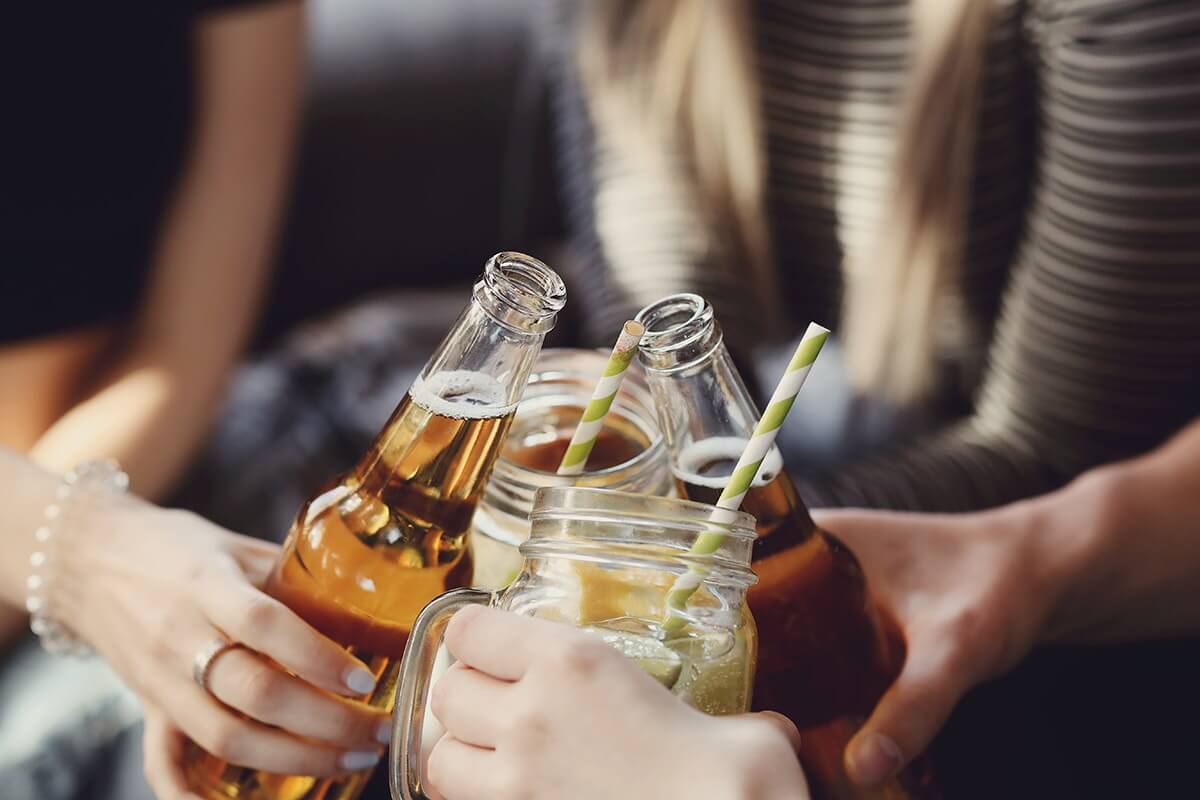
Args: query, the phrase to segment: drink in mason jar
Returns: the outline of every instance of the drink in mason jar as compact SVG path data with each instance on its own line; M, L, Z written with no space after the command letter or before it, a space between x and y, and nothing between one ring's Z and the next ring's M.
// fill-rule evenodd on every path
M940 797L927 764L920 760L882 789L870 791L855 786L842 766L845 746L899 672L904 656L901 636L874 603L857 559L841 542L814 524L776 450L772 449L740 506L757 519L757 536L753 550L753 568L759 579L746 598L757 624L760 638L754 697L755 708L783 712L799 726L804 746L799 753L816 800L914 800ZM678 490L689 499L714 503L724 488L760 416L730 357L709 304L699 296L687 294L668 297L643 309L636 318L646 326L639 356L659 410L660 427L667 441Z
M554 414L557 431L552 434L553 438L537 440L527 444L519 441L516 435L510 437L501 456L521 467L539 472L554 473L566 452L571 438L567 431L579 423L583 410L581 406L563 406L556 409ZM607 470L630 461L648 446L644 433L626 420L619 419L605 420L606 425L597 436L587 464L594 471Z
M399 666L414 618L428 601L447 590L468 584L471 573L466 531L510 424L524 383L564 297L561 281L539 261L516 254L501 254L490 261L469 305L356 468L302 506L265 590L370 667L378 681L374 692L358 700L390 711L396 694ZM223 762L192 743L185 758L189 790L209 800L351 800L359 795L371 771L333 778L272 774Z
M572 485L593 486L654 495L668 494L673 487L664 443L658 431L652 400L639 367L630 366L588 459L586 471L578 476L559 476L555 474L607 360L602 352L582 349L548 349L539 357L471 527L471 544L474 567L473 586L500 590L512 580L524 563L518 547L528 538L535 491L542 486Z
M532 535L520 548L523 559L518 579L501 592L461 589L436 598L419 616L402 668L402 688L396 711L391 761L392 797L413 800L426 798L421 785L419 742L426 711L424 704L444 626L453 613L466 604L478 603L579 627L620 651L684 701L709 714L743 714L750 705L757 641L752 619L745 613L746 591L756 580L748 565L755 536L753 517L736 511L714 524L712 506L675 499L576 486L541 488L532 517ZM678 578L695 570L703 575L693 599L700 612L689 616L681 629L666 631L667 597ZM702 553L692 551L698 537L715 532L723 534L715 548Z
M734 625L727 628L694 622L681 631L667 633L661 626L667 610L662 600L671 589L675 575L641 568L623 569L613 566L598 568L584 564L578 566L579 604L578 616L562 620L576 624L613 646L689 705L710 715L740 714L750 709L758 637L752 615L743 612ZM669 553L659 550L660 556L669 557Z

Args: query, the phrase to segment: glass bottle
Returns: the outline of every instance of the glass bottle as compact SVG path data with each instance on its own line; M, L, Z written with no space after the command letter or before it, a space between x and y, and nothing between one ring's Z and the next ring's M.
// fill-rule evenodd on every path
M851 784L843 766L844 747L898 673L904 658L902 639L890 620L875 606L857 559L839 540L816 526L783 465L779 451L773 448L740 508L756 517L758 537L753 549L753 567L760 581L749 591L748 603L759 629L759 657L754 689L755 707L783 712L799 726L805 746L800 754L816 798L932 798L938 796L927 768L919 763L883 789L868 791ZM690 499L711 503L717 500L760 416L726 348L711 306L699 295L679 293L645 307L636 317L646 328L639 353L657 407L679 493Z
M554 474L609 358L607 354L597 350L560 348L544 350L535 365L527 387L472 524L471 547L474 569L473 586L496 590L508 585L524 565L518 547L528 538L535 493L540 487L562 485L592 486L650 495L665 495L674 489L664 441L659 432L653 401L641 370L636 364L630 366L582 475L569 477Z
M467 306L362 459L350 472L302 506L265 590L368 665L378 681L375 690L360 701L390 711L395 699L399 666L414 618L429 601L446 590L468 585L472 570L466 544L468 527L543 342L566 298L561 278L536 259L516 253L501 253L489 260ZM371 770L335 779L271 774L229 764L190 744L185 771L192 791L211 800L352 800L363 790Z

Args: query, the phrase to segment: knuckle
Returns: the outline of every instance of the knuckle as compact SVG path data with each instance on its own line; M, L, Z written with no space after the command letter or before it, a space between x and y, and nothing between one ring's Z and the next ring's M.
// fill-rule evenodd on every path
M956 611L950 621L949 626L951 637L955 642L962 644L970 644L977 639L981 632L982 618L977 610L969 606L965 606Z
M475 606L467 606L454 614L447 626L444 635L445 644L453 653L468 636L468 631L473 629L473 623L482 611L481 607Z
M258 592L248 593L246 600L242 603L241 618L248 634L257 637L265 635L279 622L279 613L274 601L267 596Z
M588 680L595 676L615 653L607 644L582 637L573 637L558 646L551 657L555 668L560 675L583 680Z
M993 630L985 614L976 608L968 606L957 610L950 619L947 625L947 647L944 658L947 669L955 671L971 670L981 661L990 657L987 651L997 644L997 632Z
M444 723L446 715L450 712L450 705L453 695L453 690L449 680L454 671L452 667L440 680L435 683L430 691L430 709L435 716Z
M175 653L177 641L177 630L173 632L172 627L168 621L168 615L160 615L149 625L147 646L148 654L153 661L161 663L169 660Z
M516 751L527 754L540 752L543 744L552 738L551 733L552 723L542 706L535 697L521 702L515 710L506 717L503 725L506 741Z
M362 717L349 708L339 706L337 710L326 715L327 723L329 727L329 734L334 742L341 743L356 743L360 741L370 741L374 743L374 725L378 724Z
M247 711L255 715L264 710L280 707L286 689L285 680L282 675L264 664L258 664L247 671L241 680L240 688Z
M303 636L295 636L294 643L301 665L305 666L310 670L320 673L326 673L331 676L339 676L345 667L344 652L330 647L320 634L305 630Z
M792 756L791 747L778 725L759 718L751 718L752 725L748 730L745 743L745 756L757 771L761 769L771 770L772 766L780 763L779 758L781 754L785 757Z
M205 583L212 573L212 565L200 559L196 559L189 562L184 566L182 576L183 582L194 589Z

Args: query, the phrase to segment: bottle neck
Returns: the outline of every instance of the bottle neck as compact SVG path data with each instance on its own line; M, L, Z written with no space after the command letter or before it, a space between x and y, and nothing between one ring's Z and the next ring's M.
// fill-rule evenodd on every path
M497 455L544 340L565 300L565 290L558 276L534 258L504 252L490 259L480 280L474 286L471 301L440 344L355 471L361 484L410 483L427 486L432 494L468 501L472 511Z
M658 412L660 426L667 444L677 484L686 497L706 502L715 502L729 478L761 415L724 345L720 328L708 303L696 295L675 295L646 307L636 317L647 329L639 353ZM757 518L759 538L787 530L789 539L806 538L815 527L784 466L779 451L772 448L742 507Z

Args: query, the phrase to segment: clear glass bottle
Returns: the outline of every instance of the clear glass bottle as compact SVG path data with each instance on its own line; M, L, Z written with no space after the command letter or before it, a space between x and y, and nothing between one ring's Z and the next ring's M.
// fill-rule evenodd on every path
M482 604L584 628L627 655L684 701L709 714L736 714L748 710L756 650L755 630L744 615L745 594L755 579L748 565L755 534L753 517L739 512L720 524L712 522L715 510L712 505L585 487L551 487L538 490L530 539L519 548L524 559L518 578L500 593L467 588L439 596L418 618L401 673L402 688L395 715L390 767L393 798L422 799L420 749L428 690L446 623L456 610L468 604ZM661 627L667 612L666 597L676 580L693 568L705 575L693 599L686 628L667 634ZM716 529L725 535L718 548L707 555L689 552L698 537Z
M653 401L640 368L631 364L582 475L569 477L554 474L608 359L601 351L577 349L544 350L535 365L513 423L472 524L471 545L474 568L473 586L496 590L508 585L524 565L518 547L528 539L535 492L541 487L563 485L593 486L650 495L665 495L673 492L673 480L664 443L658 429Z
M360 701L389 711L394 703L401 657L417 612L439 593L468 584L472 570L466 544L468 527L543 342L566 298L560 277L536 259L516 253L502 253L489 260L468 305L356 468L302 506L265 590L368 665L378 679L375 691ZM211 800L352 800L363 790L371 771L333 778L272 774L228 764L191 744L185 758L190 791Z
M778 451L773 449L740 507L756 517L758 537L753 547L753 567L760 581L749 591L748 604L759 629L759 658L754 690L755 707L782 712L799 725L805 746L800 753L816 799L904 798L938 798L928 765L920 761L882 790L868 791L851 784L842 764L845 745L899 672L904 657L902 639L893 625L874 604L857 559L840 541L816 526L785 469ZM646 327L639 353L655 402L679 492L690 500L716 502L760 416L725 346L711 306L699 295L680 293L646 306L636 317Z

